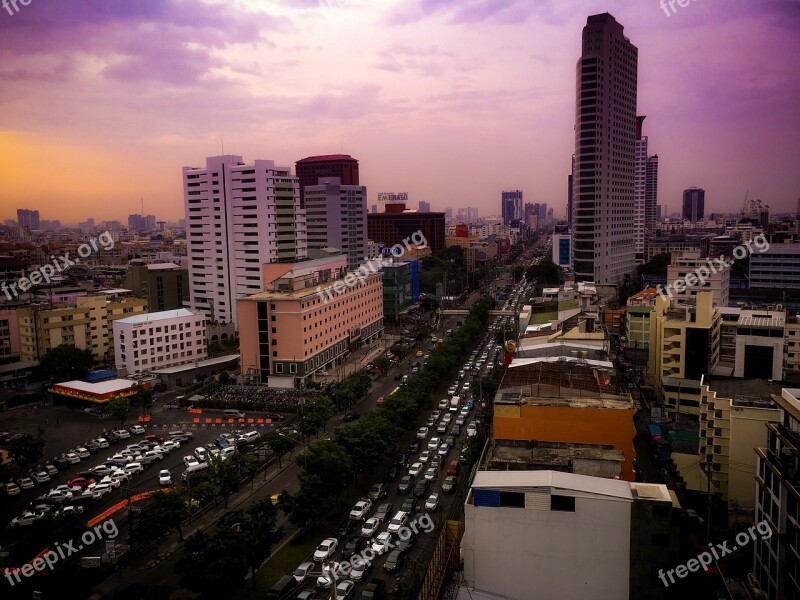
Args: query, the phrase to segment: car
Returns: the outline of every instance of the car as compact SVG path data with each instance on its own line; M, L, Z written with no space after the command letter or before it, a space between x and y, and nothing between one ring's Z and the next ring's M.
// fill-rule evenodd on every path
M92 441L97 445L98 449L104 449L108 448L110 444L109 444L108 440L103 437L99 437Z
M63 455L63 459L70 464L76 464L80 463L81 457L77 453L73 452L68 452ZM88 451L87 454L88 457Z
M409 444L407 451L409 455L413 454L417 454L420 450L420 445L418 441L414 441Z
M388 550L392 543L392 534L387 531L379 534L373 541L371 547L374 552L379 555L385 554Z
M186 467L190 467L199 465L199 461L198 460L195 456L191 455L188 455L183 457L183 462Z
M390 552L384 564L384 570L389 573L395 573L401 569L404 558L404 554L401 550L396 548Z
M131 474L123 469L117 469L108 476L109 477L120 482L127 481L131 479Z
M36 520L41 519L44 515L44 513L35 513L31 511L25 511L18 516L13 518L9 523L9 527L16 527L27 526L33 524Z
M348 518L343 521L335 530L334 535L339 539L343 539L347 537L352 533L355 528L356 521L352 519Z
M433 511L437 509L439 504L439 495L436 493L432 493L427 499L425 503L425 509L428 510Z
M160 447L164 449L167 453L180 448L180 443L173 439L172 440L168 440L163 443Z
M91 494L94 499L98 499L105 496L110 494L114 491L115 487L110 483L106 483L96 482L91 484L84 490L83 494Z
M163 450L159 451L160 446L155 449L146 451L142 456L151 461L159 460L163 460L165 452Z
M34 488L34 481L29 477L23 477L17 480L17 484L21 490L28 490Z
M168 486L172 484L172 479L171 474L169 470L164 469L159 472L159 485L164 486Z
M439 472L438 467L429 467L425 472L424 476L426 480L434 480L438 478L439 474Z
M407 522L408 518L408 514L399 510L393 517L389 523L387 530L389 532L396 533L400 531L400 529L404 527Z
M78 488L85 489L97 481L97 478L92 478L82 477L78 476L68 481L67 485L71 488Z
M383 600L385 593L385 583L383 579L373 578L365 586L361 593L360 600Z
M425 427L430 428L435 426L437 421L435 417L429 416L427 420L426 421Z
M342 549L342 555L343 559L349 559L353 556L361 551L365 547L366 543L366 539L361 536L353 536Z
M349 514L349 518L355 520L360 520L364 519L371 509L373 503L367 498L363 498L357 502L351 510Z
M203 447L197 447L194 452L195 455L197 459L201 461L205 461L209 453L208 449L207 449Z
M141 435L145 433L145 428L139 425L134 425L129 428L129 430L132 434Z
M309 573L313 571L315 567L312 562L303 562L297 567L293 573L294 578L298 584L302 583L309 577Z
M38 484L49 482L51 478L48 472L43 470L43 471L34 472L29 475L31 479Z
M429 462L431 456L431 452L428 450L424 450L426 451L421 452L419 456L418 457L418 461L423 464L425 464Z
M359 582L363 580L372 567L372 562L369 560L364 560L360 561L356 561L348 576L349 576L352 581Z
M422 350L417 350L416 354L415 352L416 357L423 357L424 355L424 351Z
M457 424L452 426L451 432L449 437L453 437L454 439L459 436L460 436L461 432L461 426Z
M446 493L450 493L454 491L456 484L456 477L451 475L452 476L447 476L442 485L442 492Z
M51 464L46 464L44 468L45 471L52 477L58 475L59 473L58 469L55 466Z
M13 496L17 495L21 493L19 486L13 482L9 482L3 485L4 492L9 496Z
M449 404L449 399L445 398L441 400L440 401L438 405L439 409L447 409Z
M422 479L422 480L416 483L414 487L413 494L414 498L420 498L425 495L428 491L430 484L430 480L426 479Z
M455 422L457 427L458 426L463 426L465 423L466 418L464 414L459 414L456 418Z
M424 468L422 463L420 462L415 462L409 469L408 474L414 477L416 477L421 474L421 473L423 469Z
M115 430L111 432L118 438L121 439L127 439L131 437L131 433L128 431L124 429L118 429L120 430Z
M397 489L398 493L403 494L407 493L411 487L414 481L413 477L409 475L405 475L400 480L397 485Z
M335 538L327 538L318 545L313 555L314 561L325 561L335 552L338 545L338 540Z
M429 440L427 447L428 450L436 451L438 448L440 444L440 440L438 437L434 437Z
M414 512L417 506L417 500L414 498L408 498L402 503L400 510L401 511L407 514L410 514Z
M385 478L384 476L385 481L393 481L397 478L400 473L401 469L397 465L393 465L387 472Z
M442 443L439 448L438 451L438 455L443 457L447 455L449 451L449 447L446 443Z
M127 464L124 468L128 473L133 474L143 472L144 468L142 463L136 462L132 462Z
M330 587L332 579L330 572L332 568L334 572L338 572L339 562L332 562L328 564L322 566L322 573L317 579L317 586L322 588L326 588Z
M419 428L416 435L417 439L422 440L426 439L429 433L429 428L426 426L424 426Z
M54 517L63 517L83 514L85 508L82 506L66 505L54 512Z
M384 521L392 511L393 507L392 503L384 503L379 505L373 517L380 522Z
M354 589L355 585L353 581L349 580L343 580L336 586L335 591L335 596L336 600L346 600L352 596Z
M448 426L447 422L443 421L438 425L436 430L438 434L442 434L446 433Z
M454 446L455 442L455 437L454 435L450 435L445 439L444 443L449 447L447 448L451 448Z
M394 464L401 468L407 467L410 463L410 457L403 453L396 455Z
M360 413L356 412L349 412L345 414L343 418L343 422L348 422L346 423L357 421L360 417Z
M369 492L369 498L372 500L378 500L386 496L388 492L385 484L381 483L375 483L371 488Z
M72 499L74 495L72 491L52 490L45 496L47 500L57 503L63 503L68 501Z
M361 528L361 536L366 538L370 538L374 536L378 529L381 525L380 521L374 517L372 517L363 522L365 523Z

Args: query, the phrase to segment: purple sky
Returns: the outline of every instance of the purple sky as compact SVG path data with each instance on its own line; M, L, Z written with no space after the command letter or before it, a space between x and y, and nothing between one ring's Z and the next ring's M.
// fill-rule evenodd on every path
M639 115L643 113L651 151L660 157L659 202L675 212L684 187L705 186L707 211L736 211L742 206L746 190L778 211L795 210L800 192L800 1L694 0L668 17L655 0L616 1L572 0L208 0L32 0L16 13L0 11L0 219L14 218L18 207L39 208L43 217L70 223L91 217L123 220L141 208L166 220L183 216L180 167L204 165L204 157L225 152L291 165L303 156L343 152L358 158L371 205L380 191L408 191L413 205L427 199L435 208L477 206L482 215L498 214L501 189L524 189L526 202L545 202L565 214L566 184L573 147L575 65L580 53L581 30L589 14L611 11L639 50Z

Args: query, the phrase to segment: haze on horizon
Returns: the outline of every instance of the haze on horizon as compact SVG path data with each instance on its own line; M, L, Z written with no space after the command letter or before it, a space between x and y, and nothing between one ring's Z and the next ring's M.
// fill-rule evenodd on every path
M170 221L183 216L181 166L203 166L206 157L224 152L291 166L304 156L345 152L360 160L361 183L368 186L370 206L379 192L408 191L412 208L425 199L434 208L477 206L482 216L499 214L502 189L523 189L525 202L545 202L564 216L567 178L574 144L575 68L587 15L611 12L639 50L638 113L644 115L650 153L660 155L659 203L676 212L684 187L705 187L707 213L739 211L747 191L777 212L795 211L800 193L800 112L797 101L800 96L800 1L697 0L668 17L656 1L404 0L72 0L33 0L14 14L0 10L0 219L16 218L16 208L39 208L42 218L74 223L88 218L126 220L128 214L142 211Z

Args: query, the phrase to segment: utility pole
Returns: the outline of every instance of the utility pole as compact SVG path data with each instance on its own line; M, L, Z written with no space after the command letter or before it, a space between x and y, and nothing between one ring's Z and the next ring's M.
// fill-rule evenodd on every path
M713 498L711 490L711 479L713 471L713 455L709 453L706 457L707 490L707 538L706 542L710 543L711 528L712 522L712 502Z

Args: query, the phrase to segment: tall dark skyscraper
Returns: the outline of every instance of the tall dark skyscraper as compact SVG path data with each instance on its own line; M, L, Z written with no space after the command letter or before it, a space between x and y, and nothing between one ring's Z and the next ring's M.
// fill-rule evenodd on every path
M17 223L20 228L26 228L30 230L36 230L40 229L40 214L38 210L22 209L17 209Z
M512 221L518 221L522 219L523 193L521 190L502 191L502 196L501 205L503 225L507 226L511 225Z
M582 38L582 53L577 65L574 196L573 201L574 270L578 281L594 281L600 284L619 284L635 267L634 211L635 149L638 50L623 34L623 27L608 13L588 17Z
M693 187L683 191L683 203L682 218L690 221L694 223L704 218L704 204L705 190L701 188Z
M318 185L319 177L338 177L343 185L359 185L359 165L358 160L349 155L335 154L308 157L300 160L295 163L297 177L299 181L301 207L305 207L305 187L311 185Z
M568 176L567 212L567 219L569 230L571 233L573 224L573 216L574 186L575 158L573 154L571 164L571 172Z

